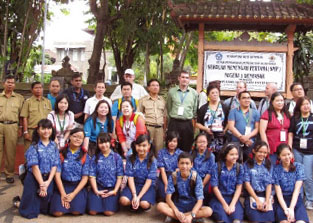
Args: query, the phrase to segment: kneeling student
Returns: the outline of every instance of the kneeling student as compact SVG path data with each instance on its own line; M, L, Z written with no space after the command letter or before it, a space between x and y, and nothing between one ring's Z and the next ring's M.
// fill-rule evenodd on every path
M212 215L212 209L206 206L202 206L204 197L203 192L203 186L201 177L196 172L191 170L193 165L192 156L187 153L181 153L178 158L178 165L179 171L173 172L168 181L168 185L166 193L166 203L161 202L157 205L157 209L162 213L171 218L176 219L183 223L199 222L203 222L203 218L208 217Z

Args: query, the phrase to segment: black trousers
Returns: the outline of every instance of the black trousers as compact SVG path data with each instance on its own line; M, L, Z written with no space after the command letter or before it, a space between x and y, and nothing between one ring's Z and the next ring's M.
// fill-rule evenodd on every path
M180 137L178 143L178 148L186 152L190 152L191 150L194 139L194 131L192 123L192 120L185 120L175 119L171 118L168 125L168 131L174 131L178 132Z

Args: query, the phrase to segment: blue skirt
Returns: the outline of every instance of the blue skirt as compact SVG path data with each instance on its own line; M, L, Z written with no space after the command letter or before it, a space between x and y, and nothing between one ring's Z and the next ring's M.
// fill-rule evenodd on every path
M119 208L118 199L119 201L119 192L114 196L110 196L106 198L102 198L101 196L97 196L93 191L94 190L90 190L88 194L87 209L89 211L94 211L98 213L102 213L108 211L113 212L117 212ZM114 189L113 187L107 188L104 187L98 184L97 183L98 190L109 190L109 191Z
M191 212L197 201L198 200L193 199L187 200L182 200L178 199L177 201L174 201L174 203L178 210L183 213Z
M238 220L242 221L243 220L244 212L243 208L239 200L239 198L235 206L235 212L230 215L227 215L224 210L222 205L215 196L214 196L210 202L210 207L212 208L213 212L212 217L217 221L221 221L226 223L230 223L234 221L234 220ZM229 204L232 202L233 195L223 195L224 198L228 205Z
M309 222L309 220L301 195L299 195L294 211L296 221L300 221L301 220L307 222ZM277 199L276 219L276 221L281 222L279 221L287 220L287 218ZM287 206L289 207L291 202L292 196L293 195L286 196L288 195L284 195L283 197Z
M62 206L61 200L61 196L57 188L56 189L53 194L52 200L51 201L50 214L52 214L56 212L61 212L65 214L75 212L79 212L80 214L84 214L86 209L87 197L87 189L83 188L75 197L70 203L70 208L68 209ZM80 181L76 182L74 182L62 181L66 194L73 192L78 185Z
M160 176L157 180L156 182L157 198L158 201L165 201L166 193L165 189L164 186L165 188L163 181L161 177L161 174Z
M39 185L32 173L28 171L25 178L23 192L19 209L19 213L24 217L29 219L36 218L38 217L39 213L48 214L50 201L53 193L54 183L54 181L51 182L47 190L47 196L45 197L40 197L38 193L39 187ZM48 179L48 175L43 175L43 180L47 180Z
M255 209L252 209L250 206L250 196L246 197L244 202L245 212L246 215L248 220L250 221L259 222L261 218L262 220L262 222L274 222L275 220L275 215L273 210L272 209L272 211L263 212ZM273 203L273 208L274 210L274 205Z
M155 204L155 200L156 194L155 186L151 185L147 192L145 193L141 199L141 201L146 201L152 205ZM123 189L121 196L124 196L127 197L131 202L132 198L132 194L128 186ZM143 185L136 185L135 183L136 191L137 195L138 195L143 187Z

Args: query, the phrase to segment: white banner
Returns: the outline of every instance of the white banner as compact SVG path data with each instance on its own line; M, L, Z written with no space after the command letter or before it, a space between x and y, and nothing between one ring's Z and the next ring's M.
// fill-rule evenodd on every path
M205 89L210 81L219 80L221 81L221 90L236 90L236 83L239 81L243 81L247 83L247 91L264 91L267 83L272 82L277 83L278 91L285 92L286 70L286 54L284 53L237 52L231 51L204 51L204 71L203 86Z

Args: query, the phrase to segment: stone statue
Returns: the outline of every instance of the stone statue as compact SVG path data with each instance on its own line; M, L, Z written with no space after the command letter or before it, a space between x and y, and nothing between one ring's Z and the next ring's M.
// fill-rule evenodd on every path
M60 80L62 86L62 83L70 85L72 74L73 76L74 72L71 68L71 64L69 63L70 59L68 56L65 56L62 61L62 68L57 71L52 71L52 74L55 78ZM62 78L64 80L61 80ZM64 82L66 83L63 83Z

